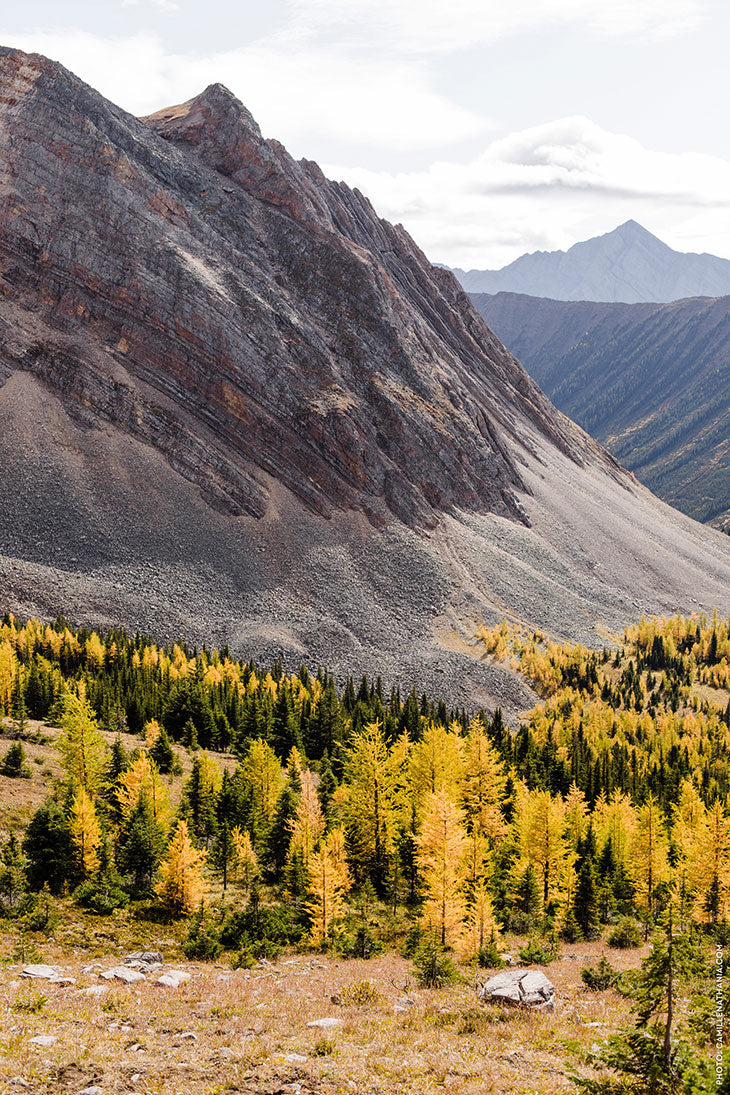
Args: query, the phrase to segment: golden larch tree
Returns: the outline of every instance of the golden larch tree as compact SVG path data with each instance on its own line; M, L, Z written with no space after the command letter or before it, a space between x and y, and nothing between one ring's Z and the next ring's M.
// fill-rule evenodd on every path
M477 716L470 723L461 752L463 765L460 792L460 800L469 827L475 829L493 845L502 839L507 829L501 806L505 783L503 765L487 734L481 719Z
M402 821L404 801L404 783L408 744L405 737L398 739L389 749L380 721L367 724L353 736L346 763L345 782L345 816L350 857L358 876L371 875L376 885L383 884L397 831Z
M419 812L429 795L444 790L449 793L453 801L457 801L463 772L463 740L456 724L452 724L448 729L438 723L428 722L420 740L413 744L410 751L409 774L410 792L415 801Z
M92 796L98 788L101 781L106 744L100 732L92 709L86 698L82 684L78 694L66 692L62 701L62 713L60 721L61 733L58 740L58 745L64 766L71 781L85 789Z
M205 857L205 853L196 849L190 839L187 823L182 819L178 824L165 856L160 865L160 877L155 890L163 906L175 915L192 914L200 905L204 891L202 868Z
M718 799L706 812L698 825L694 836L687 848L686 863L689 886L695 897L693 912L694 919L716 925L719 920L726 920L730 915L730 821Z
M516 828L523 868L527 863L531 863L541 883L543 905L547 906L549 902L560 899L566 865L567 852L565 802L558 796L554 797L547 791L534 790L520 797L516 822Z
M92 800L84 788L79 787L72 801L69 822L75 864L84 880L94 873L99 867L99 850L101 843L101 830Z
M322 843L319 849L310 857L308 897L305 907L311 919L310 940L316 946L330 939L334 923L341 917L344 909L346 895L351 885L351 881L343 855L344 843L344 835L341 830L332 830Z
M259 872L258 860L248 832L241 830L240 826L235 826L231 831L232 852L231 863L231 877L241 882L244 888L248 893Z
M665 819L661 809L653 795L649 795L645 802L636 810L636 827L629 850L629 866L636 886L638 907L644 914L648 922L653 913L655 888L669 877L668 842Z
M466 911L465 885L468 877L466 858L468 843L463 813L443 789L429 795L424 802L422 824L416 839L418 871L426 897L421 918L441 941L442 946L457 947L463 934Z
M314 772L306 769L300 773L301 791L297 801L294 816L287 825L291 834L288 857L291 859L296 856L305 876L308 876L310 858L325 829L325 822L315 784Z
M116 790L116 798L120 816L123 821L127 821L141 801L148 807L156 823L164 830L169 826L171 809L169 797L156 764L143 749L132 765L120 776Z

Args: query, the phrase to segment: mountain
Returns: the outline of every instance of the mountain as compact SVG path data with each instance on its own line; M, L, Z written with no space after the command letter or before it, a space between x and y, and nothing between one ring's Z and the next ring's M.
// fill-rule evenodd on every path
M65 613L70 619L101 626L121 623L156 635L228 643L237 654L327 664L339 673L364 672L474 703L500 703L510 712L529 705L531 694L510 672L481 660L472 641L476 625L509 616L569 637L591 640L638 613L716 605L730 612L730 573L724 540L653 499L608 453L556 409L487 327L451 273L431 266L404 230L378 218L367 199L262 136L250 113L218 84L187 103L135 120L45 57L0 50L0 587L5 606L20 615Z
M730 297L691 299L663 305L565 302L502 293L494 296L474 295L474 304L497 334L514 352L559 408L608 446L612 453L663 499L698 520L726 524L730 510Z
M706 254L691 254L674 251L636 222L631 219L611 232L574 245L566 251L540 252L525 255L499 270L454 270L463 287L470 293L490 293L509 292L557 300L637 303L642 302L669 302L687 297L730 295L730 260Z

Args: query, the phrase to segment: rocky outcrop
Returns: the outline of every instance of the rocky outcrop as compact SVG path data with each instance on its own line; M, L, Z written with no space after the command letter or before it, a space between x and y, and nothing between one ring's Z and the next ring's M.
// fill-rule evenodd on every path
M451 275L431 266L404 230L380 221L363 195L325 179L314 163L296 163L278 142L264 140L248 110L218 84L191 101L139 121L111 105L60 66L6 49L0 55L3 199L0 208L0 367L5 374L27 369L56 391L75 414L109 423L154 446L222 511L262 516L270 500L266 477L273 476L316 513L360 509L378 524L396 517L410 525L434 525L440 513L458 506L524 518L514 492L525 487L506 438L524 444L526 420L579 460L597 453L554 409L481 321Z

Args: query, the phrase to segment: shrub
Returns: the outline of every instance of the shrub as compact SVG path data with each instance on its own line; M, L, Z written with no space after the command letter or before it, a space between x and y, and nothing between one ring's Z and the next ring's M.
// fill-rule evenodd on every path
M319 1057L332 1056L336 1051L336 1042L327 1036L323 1036L316 1041L312 1047L312 1054Z
M122 886L121 881L111 876L93 878L80 885L74 893L74 899L77 904L100 915L108 915L116 909L126 907L129 903L129 896Z
M408 931L405 937L401 950L403 957L413 958L420 946L424 937L424 933L420 924L414 924Z
M362 980L347 986L341 991L341 998L343 1005L364 1007L365 1006L372 1006L380 1002L381 995L376 986L370 980Z
M613 968L604 955L603 955L597 965L592 967L584 967L581 971L581 977L586 987L592 991L602 991L614 986L619 972Z
M11 778L20 778L31 779L31 771L25 762L25 753L22 743L18 741L12 744L7 752L0 762L0 773Z
M336 946L338 954L345 958L353 958L368 959L382 952L383 946L367 926L359 925L354 933L344 933L337 939Z
M480 967L487 969L502 969L505 965L500 953L494 932L492 932L488 941L482 945L477 954L477 960Z
M444 949L434 936L426 936L413 956L416 976L419 986L430 988L439 988L454 981L457 977L457 973L451 958L445 953Z
M560 951L559 943L556 935L552 933L544 937L532 937L525 946L520 949L519 953L520 963L527 965L535 964L540 965L547 965L559 957Z
M203 904L193 917L188 934L182 945L182 949L187 958L203 960L217 958L222 950L219 934L211 923Z
M304 914L291 905L283 903L267 906L263 906L250 901L244 910L233 911L228 914L221 929L220 939L225 948L235 950L240 948L244 939L262 949L261 957L271 957L271 953L262 953L270 947L280 948L287 945L300 943L309 929Z
M636 948L640 946L642 942L642 934L639 925L631 917L623 916L617 923L608 935L607 940L609 946L619 949L625 949Z

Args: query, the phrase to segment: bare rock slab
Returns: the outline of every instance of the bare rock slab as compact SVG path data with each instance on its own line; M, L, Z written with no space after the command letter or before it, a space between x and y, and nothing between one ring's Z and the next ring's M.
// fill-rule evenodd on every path
M123 966L119 966L103 972L98 975L106 980L118 980L130 984L145 980L144 974Z
M494 976L478 989L478 998L485 1003L497 1003L509 1006L523 1007L534 1010L552 1010L554 1006L555 988L545 974L538 970L506 970Z
M36 979L55 979L58 975L58 970L48 965L42 964L30 964L24 967L20 975L22 977Z

